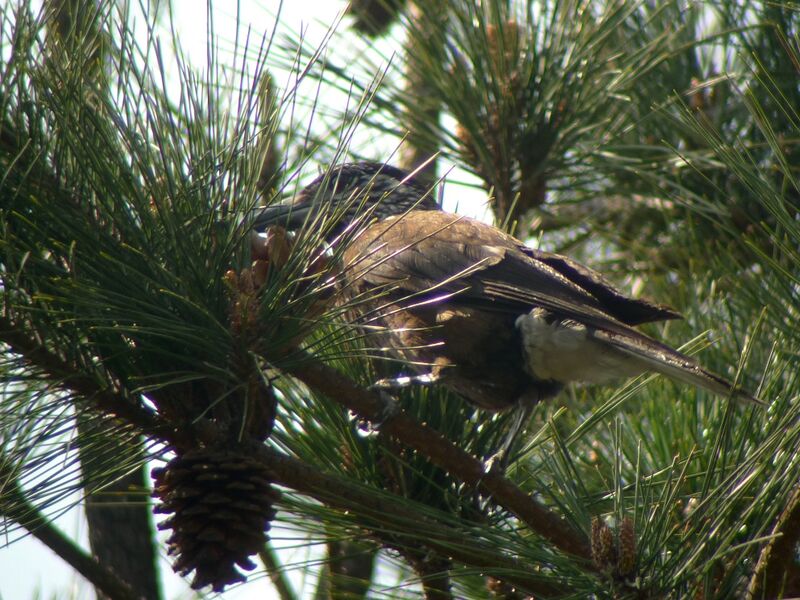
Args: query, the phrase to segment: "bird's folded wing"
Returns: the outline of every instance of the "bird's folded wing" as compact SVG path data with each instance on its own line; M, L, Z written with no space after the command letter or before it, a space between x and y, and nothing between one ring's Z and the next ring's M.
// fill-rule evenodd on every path
M520 249L535 260L546 264L577 284L600 300L607 312L629 325L636 325L641 323L682 318L681 315L669 307L644 300L631 298L619 290L599 273L565 256L546 252L525 246Z
M457 302L479 306L485 310L520 314L536 307L546 308L582 322L582 316L628 325L679 317L677 313L665 307L626 297L597 273L567 258L530 249L514 238L487 224L448 213L436 212L412 212L402 217L384 220L370 227L351 245L346 260L350 278L362 279L369 287L393 286L410 294L441 293L458 293Z

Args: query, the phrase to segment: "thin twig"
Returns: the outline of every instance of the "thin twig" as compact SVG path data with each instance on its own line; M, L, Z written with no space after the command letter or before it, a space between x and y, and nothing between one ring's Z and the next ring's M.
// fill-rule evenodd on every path
M584 559L587 567L591 568L591 554L587 539L568 525L563 519L540 504L495 469L486 470L484 463L455 445L433 429L416 421L378 393L363 389L337 370L306 355L283 368L310 387L351 410L363 418L379 425L380 430L430 458L432 462L455 476L463 482L473 486L515 515L530 528L562 551Z

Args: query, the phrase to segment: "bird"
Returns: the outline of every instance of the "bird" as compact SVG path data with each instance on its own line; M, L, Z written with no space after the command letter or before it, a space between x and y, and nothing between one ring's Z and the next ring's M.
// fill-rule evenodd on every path
M627 296L594 270L565 256L535 249L490 224L442 210L431 187L422 183L414 173L380 162L358 162L335 165L288 201L253 210L252 228L259 233L276 224L291 230L324 227L326 241L337 249L339 268L337 279L342 300L372 298L353 304L352 315L390 356L406 365L412 375L393 380L399 385L409 382L441 384L481 408L493 412L534 405L555 396L570 382L604 384L652 371L721 396L761 403L751 394L703 367L692 358L634 328L638 325L682 317L668 306Z

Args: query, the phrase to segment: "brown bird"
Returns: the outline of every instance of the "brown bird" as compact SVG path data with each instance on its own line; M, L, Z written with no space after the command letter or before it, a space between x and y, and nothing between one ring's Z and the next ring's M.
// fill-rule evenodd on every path
M489 224L442 211L428 189L403 170L374 162L341 165L316 179L291 202L258 209L253 220L257 231L276 223L293 230L304 227L323 211L334 221L325 235L331 244L343 244L340 291L348 299L372 294L375 299L358 305L359 323L376 327L375 340L419 375L397 381L436 381L485 409L497 411L521 405L529 406L557 394L568 382L604 383L651 370L724 396L759 401L701 366L691 358L635 329L635 325L681 317L668 307L628 297L594 271L566 257L536 250Z

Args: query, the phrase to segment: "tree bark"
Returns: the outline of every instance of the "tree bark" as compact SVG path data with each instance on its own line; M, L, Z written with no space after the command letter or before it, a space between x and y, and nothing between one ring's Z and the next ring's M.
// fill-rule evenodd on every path
M120 478L95 490L95 486L114 469L116 465L132 456L138 463L144 455L141 439L125 440L106 422L99 421L96 416L79 420L79 439L90 440L80 446L81 467L85 483L86 498L85 511L88 527L90 547L97 560L129 585L138 597L148 600L162 600L157 564L156 540L149 497L150 484L147 463L142 464ZM98 600L114 600L98 588L96 592Z

